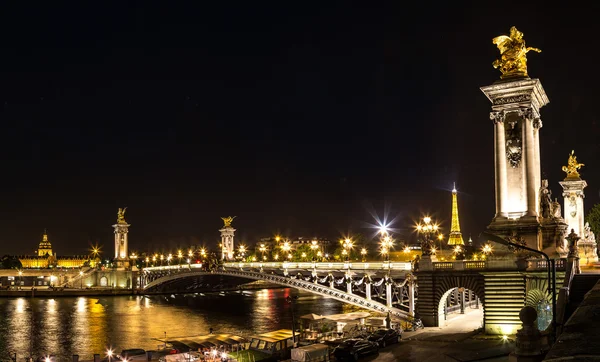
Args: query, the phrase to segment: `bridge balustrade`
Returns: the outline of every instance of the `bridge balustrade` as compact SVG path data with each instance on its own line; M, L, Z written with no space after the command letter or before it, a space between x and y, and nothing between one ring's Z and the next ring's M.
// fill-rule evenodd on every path
M526 266L519 267L517 261L514 259L504 259L492 260L494 259L482 261L464 260L437 262L432 262L433 270L514 270L541 271L547 270L548 264L545 259L528 259ZM566 259L556 259L556 266L557 270L565 270Z
M329 270L333 269L337 270L341 269L360 270L402 270L411 271L411 262L345 262L231 262L222 264L226 267L233 268L262 268L285 269L314 269Z

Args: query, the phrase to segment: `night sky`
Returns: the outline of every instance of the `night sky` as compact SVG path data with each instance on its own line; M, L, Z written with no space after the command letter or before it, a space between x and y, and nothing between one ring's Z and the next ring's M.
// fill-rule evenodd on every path
M449 229L453 181L458 187L463 234L477 236L494 216L493 124L489 119L490 104L479 88L499 80L500 72L491 67L499 52L490 39L508 32L512 24L522 31L528 46L542 48L542 54L530 53L527 61L531 78L540 78L551 103L542 109L542 173L561 202L562 170L572 148L585 167L580 170L587 182L586 209L600 201L598 97L598 8L550 8L546 3L512 8L504 3L489 9L484 3L420 2L409 9L402 1L369 8L364 2L190 2L186 5L164 2L69 3L41 2L37 5L4 1L0 8L0 154L3 172L0 184L0 254L33 253L45 227L58 255L86 253L90 243L104 244L104 251L113 254L111 225L115 222L117 208L127 206L131 250L143 251L191 244L217 245L222 216L235 215L236 239L251 243L260 237L275 235L337 237L347 233L373 234L374 214L396 220L392 226L410 240L412 222L428 212Z

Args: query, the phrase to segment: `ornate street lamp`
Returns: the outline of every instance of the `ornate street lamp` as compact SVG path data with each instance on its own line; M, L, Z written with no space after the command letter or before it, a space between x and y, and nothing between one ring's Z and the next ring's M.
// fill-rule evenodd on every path
M178 250L178 256L177 254L178 258L179 264L181 264L181 260L183 256L183 254L181 250Z
M367 251L366 248L363 247L361 250L362 262L364 263L366 260Z
M285 241L281 247L282 251L288 255L288 259L291 260L292 258L292 254L290 253L291 247L289 242L287 241Z
M345 256L346 261L349 261L350 259L350 254L351 250L353 247L353 243L351 239L349 238L345 238L347 239L341 240L341 241L343 249L342 254L343 255Z
M266 244L260 244L259 251L260 251L262 255L262 259L265 260L266 258L266 256L264 255L267 249L265 245Z
M310 248L311 248L312 252L313 256L312 254L313 261L315 261L316 257L315 258L316 250L319 248L317 240L312 240Z
M434 243L434 239L436 238L439 233L439 227L437 223L433 222L430 217L423 217L423 223L417 224L416 229L418 233L422 235L421 246L422 256L435 256L436 250Z

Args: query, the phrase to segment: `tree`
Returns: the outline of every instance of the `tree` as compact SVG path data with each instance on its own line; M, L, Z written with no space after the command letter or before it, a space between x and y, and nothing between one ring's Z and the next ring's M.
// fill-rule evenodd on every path
M586 219L592 231L596 236L600 235L600 204L595 204L592 208L587 214ZM583 234L578 236L583 237ZM570 230L566 231L570 233Z
M0 267L3 269L21 269L22 265L19 259L15 256L4 255L1 260L0 263Z

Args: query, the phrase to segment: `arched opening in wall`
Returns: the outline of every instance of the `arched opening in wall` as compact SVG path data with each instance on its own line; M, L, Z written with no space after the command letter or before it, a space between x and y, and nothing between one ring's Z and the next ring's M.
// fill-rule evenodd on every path
M458 287L447 290L440 299L438 307L438 327L444 327L454 325L458 328L466 330L474 330L483 326L484 314L483 305L480 299L474 291L461 287Z
M100 278L100 285L101 287L105 287L108 286L108 280L106 276L104 276Z

